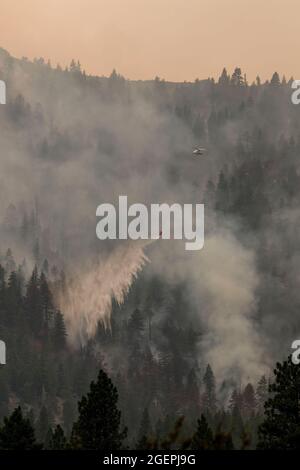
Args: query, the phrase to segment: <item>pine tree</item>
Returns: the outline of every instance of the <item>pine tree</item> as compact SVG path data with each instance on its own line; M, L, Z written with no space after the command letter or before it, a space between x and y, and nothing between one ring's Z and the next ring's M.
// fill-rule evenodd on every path
M256 408L256 403L255 394L253 386L249 383L245 388L243 394L243 413L247 418L251 417L254 413Z
M16 272L12 271L9 276L7 284L6 295L6 321L7 325L12 326L16 326L16 323L20 315L22 300L22 296L20 282Z
M12 414L8 417L4 417L4 423L0 430L0 450L37 450L42 448L41 444L37 444L35 437L34 430L31 425L29 420L23 417L22 412L20 407L17 407Z
M263 375L258 382L258 384L256 390L256 397L257 411L260 415L264 413L264 405L268 398L268 385L266 377Z
M33 246L33 255L35 262L36 266L40 267L40 243L38 238L37 238Z
M274 373L275 377L275 382L270 384L269 391L271 396L265 404L265 419L259 428L259 442L258 447L265 449L285 449L287 450L300 449L300 370L299 366L292 363L291 356L287 360L282 363L277 363Z
M272 77L270 83L271 86L275 86L276 87L280 86L280 78L278 73L276 72L275 72Z
M37 437L40 441L45 442L46 436L50 426L49 419L49 417L47 409L45 406L42 406L36 426L37 433Z
M71 440L71 446L75 448L91 450L116 450L120 449L127 434L127 429L120 431L121 413L117 408L118 396L117 390L114 386L109 378L104 371L100 370L98 377L97 382L91 382L90 389L87 395L82 397L78 404L79 417L73 426Z
M235 86L242 86L245 84L241 69L237 67L234 71L231 78L231 84Z
M26 313L28 318L33 332L37 335L41 333L43 326L43 319L41 299L39 287L39 281L37 267L35 267L33 271L30 279L27 286L25 298L25 307Z
M13 251L9 248L6 253L5 258L5 270L7 274L8 274L13 271L16 271L16 265L12 252Z
M44 318L44 321L47 328L51 326L50 325L53 313L53 308L54 310L52 295L48 285L48 283L45 275L43 271L40 276L39 283L42 310Z
M230 81L230 77L227 72L226 68L223 68L223 70L218 82L221 85L229 85Z
M193 437L191 445L191 449L196 450L209 450L213 449L213 435L211 430L208 425L207 421L204 415L202 413L200 420L197 421L197 430Z
M52 433L51 437L49 441L49 449L52 450L63 450L67 448L67 440L65 436L64 432L61 426L57 425Z
M239 393L235 388L231 394L231 396L229 402L229 409L232 415L234 409L237 407L240 409L242 404L242 398L240 393Z
M65 348L66 346L66 337L67 335L66 328L63 315L62 314L58 309L55 313L54 318L54 325L52 335L54 348L59 351Z
M139 340L145 328L145 322L143 316L138 308L136 308L132 314L129 320L128 325L128 332L132 339L132 335L136 340Z
M209 412L214 413L216 409L216 391L215 378L212 370L209 364L208 363L203 379L203 383L205 391L204 392L203 402L204 404L204 409Z

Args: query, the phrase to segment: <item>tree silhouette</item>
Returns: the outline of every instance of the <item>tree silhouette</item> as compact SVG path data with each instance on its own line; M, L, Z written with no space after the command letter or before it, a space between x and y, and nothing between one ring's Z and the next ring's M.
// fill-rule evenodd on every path
M73 426L71 440L71 446L79 449L102 450L115 450L120 449L127 434L127 429L120 430L121 414L117 407L118 397L117 390L105 372L100 370L98 377L97 382L92 381L87 396L83 396L78 405L79 416L77 421Z
M54 326L52 334L53 344L55 349L57 350L61 350L65 348L66 344L66 339L67 335L66 328L63 315L58 309L55 313L54 318Z
M17 407L14 411L10 416L4 418L4 424L0 430L0 450L37 450L42 448L42 446L36 442L34 430L30 423L29 419L24 418L20 407Z
M216 391L215 378L212 370L209 364L208 363L203 379L203 383L205 390L203 399L204 405L204 409L209 412L215 412L216 408Z
M265 404L265 419L259 428L259 439L258 448L269 449L300 449L300 369L298 365L294 365L289 356L288 360L283 362L282 364L278 363L274 371L275 377L275 382L269 385L269 391L271 396Z
M63 450L67 448L67 441L63 430L61 426L57 425L51 435L49 442L49 449L54 450Z
M211 430L208 425L207 421L204 415L202 413L200 420L197 421L197 430L192 440L191 447L194 450L209 450L213 449L213 435Z
M264 412L264 405L267 400L268 396L268 385L266 377L263 375L258 382L256 390L256 399L257 409L258 413L263 414Z
M270 83L273 86L279 86L280 84L280 78L278 73L276 72L275 72L272 77Z

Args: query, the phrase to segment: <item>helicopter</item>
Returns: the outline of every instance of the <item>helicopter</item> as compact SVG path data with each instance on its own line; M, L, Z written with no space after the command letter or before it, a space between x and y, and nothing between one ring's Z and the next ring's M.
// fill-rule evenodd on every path
M196 156L203 156L206 152L207 150L205 148L201 147L195 147L193 151L193 155Z

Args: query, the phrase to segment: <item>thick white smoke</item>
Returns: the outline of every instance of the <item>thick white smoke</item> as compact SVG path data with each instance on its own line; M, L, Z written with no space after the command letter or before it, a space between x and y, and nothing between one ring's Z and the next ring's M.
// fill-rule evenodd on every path
M194 303L196 315L200 319L204 329L201 336L199 356L204 365L209 362L221 382L230 376L245 383L250 380L255 380L269 370L269 365L272 361L267 353L267 347L266 342L256 326L255 315L257 311L256 298L256 290L260 280L256 265L255 254L253 250L242 245L238 239L234 236L233 227L223 227L217 222L214 227L206 236L204 248L200 251L191 253L186 252L172 243L165 242L163 254L160 250L157 260L154 254L151 265L152 269L158 271L172 283L187 282L189 286L190 297Z
M200 278L200 290L206 298L206 311L205 320L208 333L202 346L205 352L206 361L213 366L217 376L220 380L235 376L245 383L250 379L258 379L266 370L266 353L263 339L255 326L254 315L257 309L255 292L258 285L259 279L255 264L253 252L244 247L232 236L228 234L224 237L218 235L210 237L206 243L206 248L201 254L199 260Z

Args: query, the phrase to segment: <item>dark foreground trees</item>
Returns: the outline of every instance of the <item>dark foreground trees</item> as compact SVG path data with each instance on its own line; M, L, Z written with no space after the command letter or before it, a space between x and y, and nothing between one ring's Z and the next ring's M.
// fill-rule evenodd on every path
M115 450L120 449L127 434L127 428L121 430L121 413L117 407L118 399L118 395L117 390L109 378L104 371L100 370L97 381L91 383L90 390L87 395L82 397L78 404L79 416L72 429L71 444L71 448L98 450Z
M121 413L118 408L118 395L117 390L105 372L100 370L97 381L91 383L89 392L78 403L79 416L73 427L70 440L67 439L61 426L57 425L55 429L48 432L44 444L44 448L60 450L68 449L105 450L116 450L124 448L124 441L127 436L127 429L121 426ZM259 428L259 449L300 449L300 367L293 364L290 356L287 361L277 365L274 371L275 381L269 387L269 398L265 404L265 419ZM233 427L229 425L224 426L216 425L214 433L208 422L207 418L203 413L197 423L197 427L192 435L186 435L183 427L184 419L182 415L176 422L173 430L159 438L157 428L152 435L149 412L145 410L143 415L137 448L144 449L181 449L204 450L229 450L234 448L232 437ZM0 449L7 450L30 450L41 449L42 445L37 443L32 425L29 419L23 417L21 408L17 407L9 417L4 418L3 424L0 428ZM242 428L240 434L243 443L236 448L249 448L249 434ZM219 421L226 421L229 415L223 412L223 416L219 415Z
M209 450L233 450L234 448L231 434L226 432L218 431L214 435L211 429L208 424L206 417L202 414L200 419L198 419L197 424L197 429L193 437L190 448L193 450L202 450L200 451Z
M61 426L57 425L54 431L51 430L50 434L49 445L49 449L52 450L63 450L67 449L67 440L65 436L64 432Z
M23 417L22 412L20 407L17 407L14 411L10 416L4 418L4 423L0 431L0 450L37 450L42 448L42 446L36 442L34 430L31 425L29 420Z
M127 435L127 428L121 429L121 412L117 409L118 397L117 390L105 372L100 370L97 381L91 382L90 389L87 395L82 397L78 404L78 409L79 415L77 421L74 423L69 443L66 439L63 428L58 424L54 430L49 429L44 439L44 448L54 450L74 449L97 450L117 450L121 448ZM29 419L23 417L21 408L19 405L9 417L5 417L3 425L0 429L0 450L37 450L42 449L42 445L37 443L34 430Z
M195 450L209 450L213 449L213 434L211 430L208 425L207 421L204 415L201 415L201 417L197 422L197 430L194 436L192 441L191 448Z
M288 360L283 362L282 364L278 363L274 371L275 377L275 382L269 386L270 397L265 404L265 420L261 425L259 429L259 441L258 448L265 449L300 449L300 365L294 365L289 356Z

